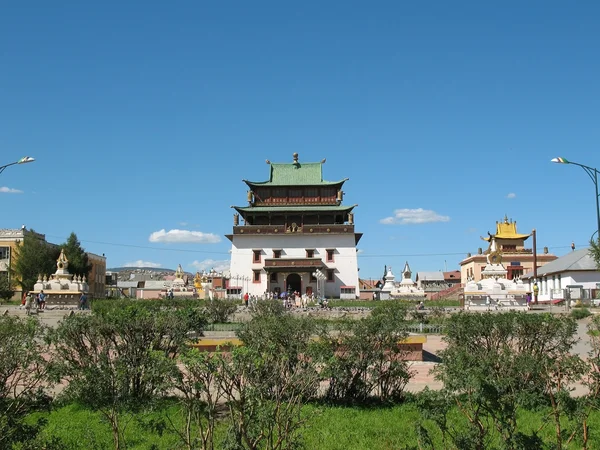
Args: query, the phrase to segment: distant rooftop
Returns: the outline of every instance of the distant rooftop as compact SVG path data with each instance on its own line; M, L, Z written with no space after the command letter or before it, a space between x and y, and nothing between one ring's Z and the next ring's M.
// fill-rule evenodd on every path
M599 271L594 260L591 256L588 248L575 250L544 265L538 268L537 271L538 276L545 276L553 274L574 271ZM533 277L533 270L522 277L527 279Z
M496 223L496 232L493 236L497 239L526 239L532 235L530 234L519 234L517 231L517 225L516 221L510 220L510 222L508 218L505 214L504 220ZM490 240L489 236L488 238L483 238L487 241Z

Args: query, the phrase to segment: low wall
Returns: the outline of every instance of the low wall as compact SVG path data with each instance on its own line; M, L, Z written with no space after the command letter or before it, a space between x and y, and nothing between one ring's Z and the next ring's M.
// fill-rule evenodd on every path
M243 345L242 341L236 337L216 337L212 338L202 338L190 346L204 352L228 352L232 350L232 348ZM427 337L425 336L413 335L398 343L399 348L406 352L403 358L410 361L423 361L423 344L427 342Z

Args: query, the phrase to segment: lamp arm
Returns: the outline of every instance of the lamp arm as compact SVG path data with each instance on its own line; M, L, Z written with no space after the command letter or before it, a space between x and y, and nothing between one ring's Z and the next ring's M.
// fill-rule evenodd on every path
M17 162L15 162L1 166L0 167L0 173L2 173L7 167L18 164L18 160Z
M581 167L588 175L591 179L594 184L598 183L597 182L598 169L589 166L574 162L569 161L569 164L575 165Z

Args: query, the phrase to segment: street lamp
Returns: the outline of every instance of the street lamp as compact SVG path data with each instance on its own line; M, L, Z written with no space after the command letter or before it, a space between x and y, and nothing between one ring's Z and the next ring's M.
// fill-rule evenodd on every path
M598 169L594 168L581 164L573 162L561 157L552 158L551 162L562 164L570 164L578 166L582 168L588 175L591 179L594 184L595 188L596 209L597 217L597 230L594 234L598 233L597 238L600 239L600 206L598 184ZM593 234L592 237L593 240Z
M1 166L0 167L0 173L2 173L7 167L18 164L22 164L29 163L35 161L35 159L31 157L27 156L26 156L15 162Z

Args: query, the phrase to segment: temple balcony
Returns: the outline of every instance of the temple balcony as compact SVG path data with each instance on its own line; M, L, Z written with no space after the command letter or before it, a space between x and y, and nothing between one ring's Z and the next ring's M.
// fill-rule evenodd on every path
M319 258L264 258L264 269L268 272L300 271L307 272L307 271L311 272L323 267L324 267L323 261Z
M233 235L258 235L301 234L352 234L356 232L353 224L304 224L306 225L292 223L285 225L251 225L233 226Z
M340 200L333 196L331 197L292 197L270 198L261 200L257 199L252 203L252 206L326 206L331 205L335 206L340 204Z

